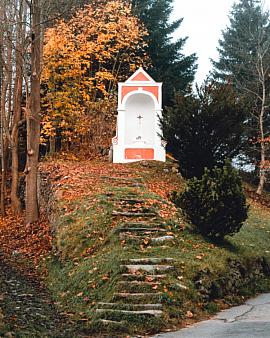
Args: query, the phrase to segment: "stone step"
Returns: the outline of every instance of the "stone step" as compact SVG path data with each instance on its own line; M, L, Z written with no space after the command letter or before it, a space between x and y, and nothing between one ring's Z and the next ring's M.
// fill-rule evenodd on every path
M107 330L109 329L110 331L113 330L121 331L122 332L127 330L127 322L125 321L110 320L106 319L101 319L101 318L97 320L97 322L99 325L100 326Z
M133 227L123 227L115 229L116 234L118 232L141 232L146 233L166 233L167 231L166 229L158 228L159 227L154 228L146 227L142 228L144 227L139 228Z
M130 264L128 263L135 264L157 264L168 263L172 263L176 260L172 258L165 258L147 257L145 258L135 258L123 260L121 260L121 263L123 263Z
M159 236L159 233L153 233L145 231L138 234L129 232L121 232L119 235L120 239L129 242L135 242L139 243L141 242L145 242L145 240L148 240L149 244L157 245L162 244L165 242L169 242L174 240L176 238L173 236Z
M165 279L168 276L165 274L150 274L152 275L146 274L134 274L124 273L123 275L122 273L122 278L126 279L127 280L133 280L140 281L149 280L153 280L153 281Z
M114 211L117 212L140 213L155 213L156 215L156 212L152 209L141 206L129 205L115 205L115 207Z
M139 271L153 272L162 271L169 271L174 270L174 266L169 265L147 264L123 264L125 265L120 265L121 268L126 270L131 273L135 273Z
M119 228L148 228L161 228L166 227L166 224L161 222L146 222L141 221L137 222L125 222L120 224Z
M127 191L125 192L121 191L121 196L119 197L115 196L114 198L116 199L119 198L117 199L121 198L132 199L136 199L140 198L140 196L138 192L134 191L129 190L131 191Z
M133 292L137 293L142 292L150 292L154 290L156 291L159 287L160 287L161 283L157 281L156 282L152 281L121 281L117 283L117 288L119 292Z
M154 282L150 281L152 282L144 281L120 281L116 284L121 285L133 285L137 286L135 285L142 286L147 285L151 286L156 285L161 285L161 283L159 282Z
M126 181L124 182L129 181L133 182L136 181L141 181L143 180L142 177L125 177L111 176L107 176L104 175L100 176L102 179L106 179L120 181Z
M112 214L113 216L117 216L132 217L156 217L157 215L156 213L150 212L127 212L117 211L113 211Z
M105 315L109 315L113 314L114 315L139 316L161 317L163 315L163 311L161 310L132 310L134 311L129 310L125 310L109 309L96 309L96 313Z
M162 304L158 303L150 304L135 304L117 303L110 303L100 302L97 304L99 309L101 308L106 309L115 309L128 310L132 309L139 310L155 310L162 309Z
M164 236L151 238L151 242L154 243L156 243L157 244L166 242L175 240L175 237L170 235L166 235L168 236Z
M135 181L129 180L125 181L121 180L115 181L117 180L112 180L110 183L115 186L118 187L125 188L123 187L138 188L144 188L145 186L144 184L139 181Z
M143 204L148 201L143 199L129 198L121 198L117 199L114 199L113 202L118 203L118 201L121 205L121 203L125 203L129 205L139 204Z
M132 302L130 303L137 302L134 304L138 304L141 300L141 302L149 303L149 299L152 303L152 301L159 301L163 293L161 292L157 292L139 293L119 292L118 293L114 293L113 298L113 300L118 300L125 301L125 303L127 303Z

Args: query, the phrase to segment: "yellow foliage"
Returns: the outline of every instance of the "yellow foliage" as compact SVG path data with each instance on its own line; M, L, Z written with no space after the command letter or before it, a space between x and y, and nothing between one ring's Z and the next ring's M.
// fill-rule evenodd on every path
M54 135L56 129L61 130L61 134L69 141L77 140L82 135L91 135L92 141L99 138L103 137L103 145L112 137L115 120L117 83L130 75L138 65L148 65L149 61L144 51L145 45L143 38L147 33L136 17L132 16L130 7L124 1L115 0L113 1L94 1L81 10L68 22L61 21L54 27L47 30L45 35L43 83L44 93L43 105L44 110L43 133L45 137ZM98 142L102 142L101 138Z

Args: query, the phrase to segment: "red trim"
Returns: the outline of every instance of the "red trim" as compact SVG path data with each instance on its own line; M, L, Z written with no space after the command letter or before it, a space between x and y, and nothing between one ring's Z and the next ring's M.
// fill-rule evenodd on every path
M148 148L129 148L125 149L125 159L130 160L130 159L145 160L153 160L154 158L154 149Z
M122 102L127 94L134 91L138 91L139 88L142 88L143 90L144 91L152 93L156 98L159 102L159 87L157 86L123 86L122 89Z

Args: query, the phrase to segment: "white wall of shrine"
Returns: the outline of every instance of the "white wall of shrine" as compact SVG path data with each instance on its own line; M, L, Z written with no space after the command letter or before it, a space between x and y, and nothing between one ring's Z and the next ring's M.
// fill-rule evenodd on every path
M154 138L155 134L153 126L155 122L155 105L153 99L148 95L141 93L136 93L130 96L129 96L126 102L125 119L125 130L124 143L128 145L129 144L154 145Z
M150 160L165 161L166 155L164 141L162 143L160 123L160 118L162 111L162 107L161 83L156 83L141 67L133 76L124 83L119 83L118 109L117 126L117 130L116 135L113 139L113 163L124 163L142 160Z

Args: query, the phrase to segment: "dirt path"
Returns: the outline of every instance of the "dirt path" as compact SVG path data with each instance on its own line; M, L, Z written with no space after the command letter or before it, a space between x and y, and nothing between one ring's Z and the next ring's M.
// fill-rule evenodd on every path
M24 277L7 263L2 260L0 255L0 337L32 338L41 337L80 337L80 335L74 333L73 328L66 317L58 311L47 293L35 282Z

